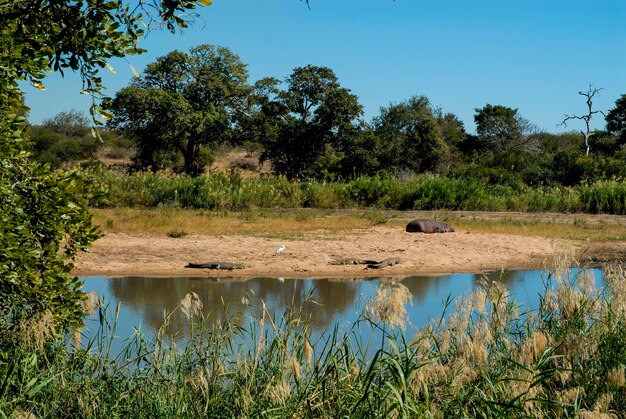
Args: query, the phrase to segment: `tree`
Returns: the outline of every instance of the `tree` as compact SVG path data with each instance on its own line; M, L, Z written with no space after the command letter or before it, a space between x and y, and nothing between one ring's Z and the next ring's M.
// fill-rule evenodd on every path
M450 147L458 148L467 139L467 133L465 129L464 124L457 116L451 113L445 113L440 109L435 109L434 114L439 127L441 139Z
M595 88L590 83L587 92L579 91L578 94L586 98L587 113L583 115L565 115L564 119L559 125L567 126L567 121L572 120L582 120L585 124L585 131L581 131L583 138L586 155L589 155L590 149L589 139L595 134L590 130L590 125L593 115L600 113L606 117L605 113L600 110L593 110L593 98L603 89L599 88Z
M375 132L380 137L383 149L382 164L385 169L392 170L409 170L417 172L422 172L435 169L442 155L448 149L443 139L440 127L427 97L423 96L415 96L404 102L390 105L386 108L381 108L381 113L374 121Z
M370 176L374 175L381 171L382 142L380 138L371 127L364 123L361 123L353 128L345 130L339 138L339 144L336 149L341 150L341 158L337 163L333 171L343 178L351 178L359 175Z
M191 49L188 53L174 51L148 65L142 76L126 88L120 90L109 105L114 116L110 123L137 142L136 165L141 168L149 167L154 170L169 166L177 168L175 162L179 154L183 160L182 171L193 176L201 175L207 162L203 156L207 156L212 146L228 139L234 125L244 109L251 87L246 84L248 75L245 64L227 48L208 45L201 45Z
M482 108L476 108L474 117L479 144L486 150L491 150L497 152L522 152L526 153L536 151L538 146L538 142L535 135L537 129L527 120L523 118L518 114L518 110L500 105L493 105L487 104Z
M89 133L90 122L88 118L84 113L74 109L67 111L63 111L59 113L52 118L43 120L42 127L50 129L57 133L68 136L80 137Z
M92 0L87 2L66 0L50 1L15 0L0 3L0 126L0 160L2 167L0 184L0 361L6 357L5 349L20 343L32 344L32 327L39 327L46 337L82 322L83 315L80 305L82 299L81 282L70 275L76 255L99 236L92 224L87 205L93 195L78 173L70 171L51 171L49 167L33 162L27 153L25 136L26 120L20 81L29 82L43 89L43 80L49 71L62 72L68 69L78 71L83 79L83 88L97 98L102 88L98 70L106 66L109 58L141 52L136 43L143 32L141 12L148 25L163 22L171 29L185 25L185 18L180 13L197 5L195 1L168 1L152 0L136 1ZM93 116L98 108L92 107Z
M316 178L323 177L339 165L345 155L340 148L348 140L348 136L354 132L355 122L362 112L362 107L358 102L358 98L347 89L340 86L333 71L329 68L309 65L296 68L286 80L286 90L280 90L263 106L264 112L263 120L265 129L269 130L269 134L263 140L265 149L261 157L262 161L269 160L275 173L283 174L290 178Z
M605 118L606 118L607 127L606 128L609 133L619 138L619 143L626 143L626 94L625 94L615 101L615 107L609 111Z

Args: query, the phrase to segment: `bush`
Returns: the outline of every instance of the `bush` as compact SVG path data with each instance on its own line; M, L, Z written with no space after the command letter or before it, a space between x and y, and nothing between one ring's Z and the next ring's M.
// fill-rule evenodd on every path
M49 163L54 167L60 167L61 164L93 157L101 145L98 140L92 137L89 130L81 136L71 136L62 134L46 127L35 127L30 130L29 139L32 145L33 153L33 157L38 161L44 163Z

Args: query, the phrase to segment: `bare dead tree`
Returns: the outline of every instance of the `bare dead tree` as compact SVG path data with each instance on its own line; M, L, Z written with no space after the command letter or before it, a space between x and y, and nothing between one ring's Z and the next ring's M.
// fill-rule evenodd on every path
M593 110L593 97L600 92L603 88L594 88L590 82L587 92L579 91L578 94L585 97L588 111L587 114L581 116L577 115L566 115L562 122L557 125L567 127L567 121L572 120L583 120L585 123L586 130L581 132L586 150L586 155L589 155L590 149L589 139L594 135L590 128L590 122L593 116L594 115L599 113L606 117L606 114L600 110Z

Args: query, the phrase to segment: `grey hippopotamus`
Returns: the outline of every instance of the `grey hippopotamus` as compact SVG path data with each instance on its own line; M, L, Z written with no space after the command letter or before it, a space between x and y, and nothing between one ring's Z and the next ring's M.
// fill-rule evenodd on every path
M422 219L417 219L408 223L406 227L407 232L437 233L455 232L454 228L445 223L436 220Z

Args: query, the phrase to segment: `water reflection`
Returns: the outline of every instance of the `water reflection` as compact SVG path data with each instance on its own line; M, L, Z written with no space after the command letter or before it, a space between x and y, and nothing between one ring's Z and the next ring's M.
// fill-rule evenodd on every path
M173 312L187 293L196 292L203 303L203 315L209 324L222 321L226 314L241 326L251 315L260 314L261 302L265 302L270 311L281 313L290 307L301 308L305 317L310 317L313 328L320 330L328 327L335 317L345 313L349 307L353 306L363 284L351 281L313 280L288 280L281 282L274 278L261 278L245 281L216 281L194 278L156 278L130 277L128 278L100 279L106 283L105 298L111 301L120 301L123 306L140 315L143 322L155 331L164 323L164 313L173 313L168 332L179 330L185 326L186 317L179 311ZM88 285L93 280L88 278Z
M337 324L350 324L357 318L364 308L366 300L375 294L379 280L287 279L280 281L275 278L258 278L244 281L238 280L224 280L220 281L198 278L145 278L141 277L113 278L92 277L85 279L85 290L95 291L114 306L119 302L121 307L118 323L118 336L129 337L137 327L145 333L154 333L163 325L165 313L173 313L166 333L180 342L184 341L187 319L180 311L175 309L186 294L193 291L198 294L204 305L203 314L209 324L223 321L226 315L240 325L247 325L251 316L259 316L263 301L270 311L279 314L292 307L302 310L304 316L310 318L313 329L318 332L323 332ZM441 314L444 301L469 293L483 281L500 280L505 284L516 301L530 307L536 307L545 287L546 273L541 271L512 271L504 273L496 272L487 275L459 274L435 277L411 276L401 280L413 296L413 305L408 309L410 322L413 328L420 327ZM597 269L594 274L601 279L601 272Z

